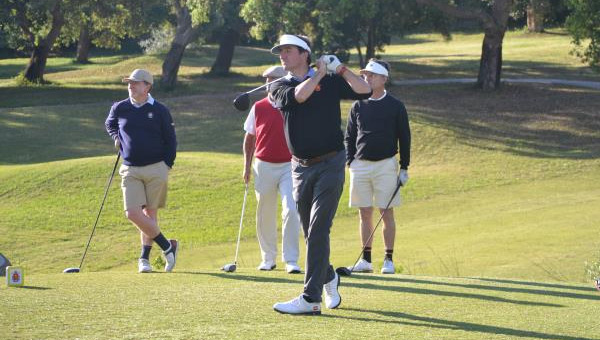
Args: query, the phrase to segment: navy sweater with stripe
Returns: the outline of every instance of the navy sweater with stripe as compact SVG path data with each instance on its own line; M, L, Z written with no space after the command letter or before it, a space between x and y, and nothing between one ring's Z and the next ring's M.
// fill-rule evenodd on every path
M137 109L128 98L124 100L114 103L105 122L106 130L113 139L119 138L121 145L121 153L124 165L143 166L163 161L171 168L174 164L177 143L172 116L167 108L156 100L153 104L147 103Z

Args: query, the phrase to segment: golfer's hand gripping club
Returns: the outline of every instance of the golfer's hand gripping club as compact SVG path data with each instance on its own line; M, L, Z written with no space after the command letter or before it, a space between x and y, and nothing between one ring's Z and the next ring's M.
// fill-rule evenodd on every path
M326 64L328 74L333 74L337 72L337 68L342 64L338 58L334 55L325 55L320 58L324 58L323 59Z

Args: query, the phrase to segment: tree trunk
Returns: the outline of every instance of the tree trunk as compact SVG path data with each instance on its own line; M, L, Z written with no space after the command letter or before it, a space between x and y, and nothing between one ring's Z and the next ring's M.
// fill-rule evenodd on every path
M234 53L235 47L238 42L240 36L239 32L233 29L229 28L222 35L220 41L218 53L216 58L211 68L210 73L214 75L219 75L221 76L229 74L230 69L232 60Z
M374 26L373 24L368 28L367 33L367 40L366 49L365 60L367 61L375 57L375 51L374 40L375 42L374 36L375 32L374 31Z
M527 14L527 21L528 31L531 32L539 33L544 31L544 21L549 5L546 0L530 0L526 10Z
M166 90L173 90L176 84L178 71L186 46L178 43L177 42L173 42L167 54L162 66L162 74L160 83L162 87Z
M49 55L50 47L45 44L40 44L35 46L32 53L29 63L24 72L24 76L28 81L38 83L43 83L44 81L43 77L48 56Z
M200 29L192 27L192 22L190 13L186 5L182 6L178 1L174 1L173 4L176 10L177 24L176 31L170 49L167 54L162 66L162 74L160 82L161 87L168 91L174 89L177 79L177 74L187 45L198 37Z
M365 61L362 53L361 46L360 42L356 42L356 48L359 60L359 62L361 69L365 67L366 66L366 62Z
M477 86L487 91L494 90L499 87L501 78L502 60L502 44L507 25L509 14L514 4L514 0L493 0L490 10L484 11L472 8L468 9L433 0L417 0L417 3L434 7L446 14L457 18L468 19L478 19L483 25L485 34L482 46L482 54L480 60L480 66L477 81Z
M24 76L28 81L38 83L43 83L44 81L43 77L47 60L50 50L57 38L64 24L64 15L61 8L61 1L56 1L51 11L52 19L51 27L46 37L38 39L35 36L30 30L25 19L25 12L23 8L19 8L17 12L17 19L24 33L30 37L30 40L34 47L29 63L24 72Z
M88 24L84 24L81 26L80 33L77 48L76 62L83 64L89 63L89 53L91 45L91 41L89 29Z
M480 65L477 83L478 87L486 91L496 90L500 85L502 65L502 47L504 32L485 32L482 48L482 52L480 61Z

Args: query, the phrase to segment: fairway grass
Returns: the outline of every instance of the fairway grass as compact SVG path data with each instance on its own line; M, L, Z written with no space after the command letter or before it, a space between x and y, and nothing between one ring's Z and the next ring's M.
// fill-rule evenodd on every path
M25 288L0 288L0 318L9 328L5 335L15 339L37 338L44 339L293 339L534 339L577 340L596 339L600 328L595 317L600 311L599 296L594 289L586 285L477 278L445 278L421 276L363 274L342 279L340 290L343 304L336 310L323 309L322 316L292 316L278 314L271 309L274 302L291 299L301 292L302 275L287 275L282 271L262 272L252 269L240 269L234 273L224 273L212 270L184 270L171 273L140 274L116 271L73 274L35 274L26 276Z
M213 78L205 74L217 50L211 46L186 50L177 91L152 93L172 110L179 142L177 159L170 175L168 206L159 213L159 223L166 237L179 239L181 248L174 274L164 274L158 262L160 251L155 246L150 258L158 272L147 275L136 274L140 235L124 216L118 175L114 180L80 274L61 274L64 268L78 266L93 226L116 155L103 124L111 104L127 95L120 78L142 63L158 75L162 56L114 56L93 58L90 65L75 65L67 58L50 58L47 70L50 87L14 87L11 75L22 68L25 58L0 61L0 252L25 270L25 288L9 288L0 283L0 339L115 339L549 339L554 340L599 339L598 316L600 295L593 289L583 263L596 261L600 242L600 124L599 90L528 84L505 85L488 94L464 85L392 87L388 90L405 102L411 120L412 146L409 184L401 190L403 205L393 210L398 224L394 257L397 275L356 275L341 280L342 307L334 311L325 310L322 317L292 317L272 312L273 303L296 297L302 290L302 275L286 275L279 258L275 272L259 272L260 253L255 234L255 197L250 193L243 223L237 272L228 274L218 271L221 266L233 262L244 191L242 146L245 112L236 112L230 102L239 91L261 84L260 70L278 61L264 48L237 48L231 77ZM433 35L410 36L387 47L384 57L392 61L395 78L475 77L482 35L458 34L448 43ZM509 32L505 41L505 75L576 78L590 78L589 70L568 54L569 36L558 34L529 35L522 32ZM334 266L351 266L360 251L357 210L348 207L348 180L331 231L331 260ZM379 229L373 243L373 264L377 274L383 261L383 243ZM342 102L342 123L352 103ZM304 268L304 244L299 263Z

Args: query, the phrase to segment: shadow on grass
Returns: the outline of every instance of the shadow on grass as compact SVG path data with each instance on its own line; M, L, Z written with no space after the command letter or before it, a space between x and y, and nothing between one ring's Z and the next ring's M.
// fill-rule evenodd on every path
M520 281L516 280L500 279L494 279L473 277L472 279L488 282L510 284L542 287L563 289L572 290L576 290L590 292L597 292L596 288L588 287L578 287L565 285L548 283L540 282Z
M324 317L370 322L392 323L401 325L462 331L499 335L503 335L511 337L556 340L593 340L590 338L586 338L578 336L573 336L544 333L540 332L488 325L466 322L456 321L438 318L419 316L406 313L391 311L369 310L341 307L340 310L369 314L373 314L373 317L351 317L336 315L321 315ZM384 317L387 319L380 319Z
M392 286L386 285L386 286L369 283L359 283L344 281L341 286L365 289L380 290L411 294L419 294L433 296L453 297L458 298L475 299L479 300L513 304L518 305L536 306L545 307L566 307L563 305L556 304L512 299L475 293L469 293L445 291L430 289L408 287Z
M486 290L513 293L519 293L532 294L544 296L552 296L565 298L591 300L600 300L600 295L591 295L551 290L532 289L512 287L471 284L462 283L444 282L402 277L392 277L366 276L358 275L353 278L359 280L372 281L399 282L413 284L422 284L464 288L474 290Z
M66 87L58 85L49 85L45 86L20 86L0 87L0 98L2 98L0 106L5 108L28 107L57 105L80 104L104 102L108 103L117 99L127 97L127 88L123 86L123 90L87 87Z
M203 275L215 277L225 279L241 281L258 282L278 283L282 283L301 284L304 276L298 275L296 280L291 279L274 277L268 276L259 276L247 275L232 273L226 273L204 272L186 271L184 272L178 272L178 273L199 275Z
M592 159L600 157L600 105L596 99L600 95L600 91L591 89L578 89L567 87L527 84L505 85L493 93L486 93L464 85L440 86L430 86L425 89L413 87L395 87L391 89L399 98L403 99L413 120L456 132L457 142L485 150L509 152L517 155L541 158Z
M47 287L31 286L22 286L18 288L32 290L51 290L52 288Z
M386 286L368 283L363 283L349 282L345 279L340 286L344 287L348 287L366 289L391 291L412 294L421 294L425 295L464 298L522 305L548 307L565 307L562 305L547 303L542 303L527 301L510 299L480 294L453 292L408 287L390 286ZM194 272L183 272L189 274L198 274L212 276L225 279L244 281L280 283L290 283L297 284L302 283L302 276L297 280L279 278L267 276L262 276L240 275L233 273ZM358 280L369 280L373 278L363 278L359 277Z

